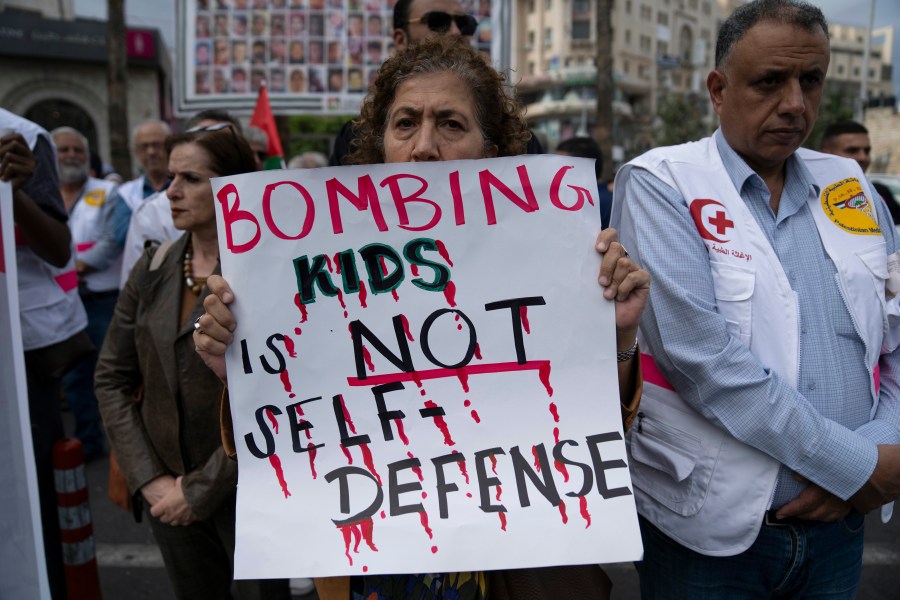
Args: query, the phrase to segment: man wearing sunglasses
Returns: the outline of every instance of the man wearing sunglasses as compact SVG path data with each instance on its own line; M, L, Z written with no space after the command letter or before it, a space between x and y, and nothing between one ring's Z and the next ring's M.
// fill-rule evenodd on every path
M396 51L403 51L409 44L434 35L444 35L459 36L469 40L475 33L478 23L474 17L465 13L459 0L398 0L394 6L393 19L394 28L392 36ZM352 122L348 120L338 134L329 161L329 166L339 166L343 164L343 158L349 151L349 145L354 136ZM527 154L544 154L544 149L536 136L532 135L526 150Z

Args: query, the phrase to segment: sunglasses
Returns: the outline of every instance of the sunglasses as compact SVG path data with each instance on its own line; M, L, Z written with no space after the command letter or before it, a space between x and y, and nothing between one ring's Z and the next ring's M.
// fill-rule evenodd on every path
M241 152L237 137L236 127L231 123L225 122L221 122L206 126L197 126L187 129L184 133L213 132L220 131L226 128L230 130L233 144L238 156L240 156Z
M473 16L465 14L452 14L441 11L433 11L427 12L417 19L410 19L407 23L422 23L426 25L430 31L437 33L446 33L450 28L452 22L455 22L458 29L463 36L472 36L475 32L479 22Z

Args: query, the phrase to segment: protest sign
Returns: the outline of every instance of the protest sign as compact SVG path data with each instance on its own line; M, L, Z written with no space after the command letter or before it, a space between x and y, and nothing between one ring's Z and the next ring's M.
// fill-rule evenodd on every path
M12 190L8 183L0 182L0 422L4 425L0 437L0 497L0 530L4 535L4 543L0 545L0 598L49 598L38 502L37 486L28 409L25 370L20 326L12 206Z
M459 571L635 560L642 553L622 438L615 353L614 303L604 300L597 281L600 259L593 247L600 223L592 161L560 156L522 156L512 158L268 172L214 179L222 272L234 291L235 339L227 355L229 387L239 465L236 572L238 578Z

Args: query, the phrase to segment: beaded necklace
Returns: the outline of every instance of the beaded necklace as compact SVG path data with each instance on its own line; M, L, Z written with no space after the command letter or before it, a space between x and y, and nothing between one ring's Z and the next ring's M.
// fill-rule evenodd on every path
M192 242L189 237L185 252L183 269L184 273L184 279L185 285L198 297L204 285L207 278L195 278L193 273L192 258Z

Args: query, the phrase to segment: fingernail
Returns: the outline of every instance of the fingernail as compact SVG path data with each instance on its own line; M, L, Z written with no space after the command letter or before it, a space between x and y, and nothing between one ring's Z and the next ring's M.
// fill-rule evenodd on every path
M601 275L599 279L599 283L603 286L605 286L609 285L609 279L606 275Z

